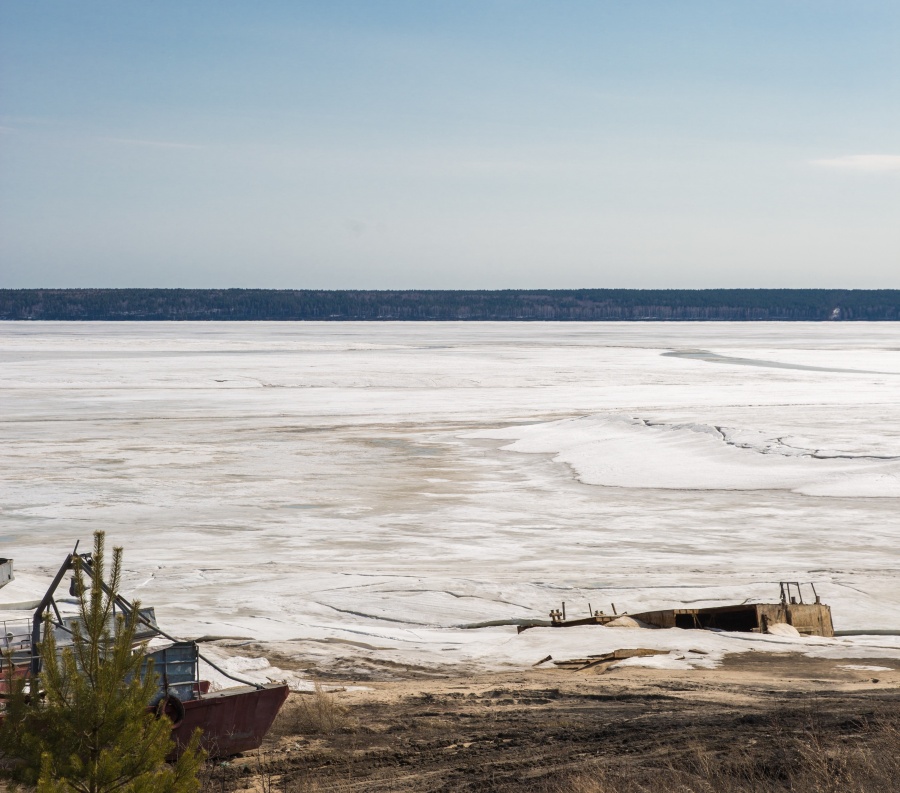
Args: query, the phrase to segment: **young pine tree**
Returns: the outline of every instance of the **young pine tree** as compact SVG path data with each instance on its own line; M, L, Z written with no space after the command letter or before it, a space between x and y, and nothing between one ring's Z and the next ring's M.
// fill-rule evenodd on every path
M119 610L113 619L115 597L120 585L122 548L115 548L107 585L110 594L104 591L104 532L95 532L91 581L87 587L79 556L75 558L75 579L80 598L80 619L73 628L72 646L58 650L48 619L40 649L42 669L36 685L33 680L28 695L23 682L10 681L12 687L0 733L4 776L44 793L191 793L199 789L197 774L204 759L197 735L173 765L165 760L174 747L169 719L148 713L148 704L156 691L157 675L144 672L144 653L133 651L138 604L134 603L135 613L127 621Z

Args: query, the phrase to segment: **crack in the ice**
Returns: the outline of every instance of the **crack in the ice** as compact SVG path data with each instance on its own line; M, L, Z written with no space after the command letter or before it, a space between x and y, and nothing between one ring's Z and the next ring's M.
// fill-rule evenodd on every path
M829 452L818 449L808 449L787 443L783 437L777 437L763 441L769 445L761 447L748 441L740 441L729 437L729 428L724 426L686 423L675 424L637 417L633 417L634 421L649 429L662 428L674 430L683 429L700 434L713 434L706 431L712 428L726 446L749 451L764 455L776 455L788 458L794 457L810 459L829 460L835 459L885 461L899 461L900 456L892 455L860 454ZM781 450L790 450L796 453L787 453Z
M900 460L900 456L880 455L860 455L822 453L818 450L808 455L813 458L825 460L836 459L859 460L890 461Z
M323 625L315 623L309 623L306 627L328 630L338 630L344 633L374 637L392 641L408 643L412 641L401 636L381 634L369 631L342 626L338 627L331 625ZM418 641L422 641L420 636L410 629L409 632L416 636ZM299 641L303 639L296 639Z
M838 581L832 581L835 585L843 587L867 596L871 594L863 590L846 583Z
M527 610L531 610L526 606L501 599L484 597L477 595L468 595L458 594L448 590L432 589L425 588L423 589L392 589L378 590L378 593L400 593L423 594L433 593L438 594L445 594L457 599L472 599L488 603L498 603L513 606Z
M406 620L384 616L378 616L350 609L344 609L325 603L318 601L312 601L320 605L333 610L337 612L374 620L392 622L400 624L425 626L429 623L420 622L412 620Z

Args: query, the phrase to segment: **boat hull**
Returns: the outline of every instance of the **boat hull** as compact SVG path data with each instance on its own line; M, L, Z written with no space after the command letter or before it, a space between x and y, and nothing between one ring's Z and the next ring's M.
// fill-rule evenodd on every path
M202 731L201 746L213 757L225 757L259 748L263 740L289 693L288 686L280 684L269 684L259 688L247 686L226 689L201 695L197 698L183 702L184 716L173 728L172 735L176 742L176 755L186 746L197 727Z

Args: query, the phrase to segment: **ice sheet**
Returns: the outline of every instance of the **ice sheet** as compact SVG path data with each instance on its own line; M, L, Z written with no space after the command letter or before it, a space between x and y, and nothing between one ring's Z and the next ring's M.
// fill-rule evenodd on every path
M900 629L898 512L900 439L900 328L897 324L229 323L0 323L0 532L3 555L15 557L17 580L0 592L0 604L25 604L39 597L65 553L100 527L126 548L127 592L155 608L161 624L182 635L226 636L265 643L304 665L366 670L368 663L485 668L532 663L563 642L575 656L633 638L619 632L532 630L516 636L514 623L543 617L563 600L574 615L598 608L637 611L680 604L707 605L777 598L777 580L814 580L839 629ZM899 653L893 637L849 638L823 648L800 642L804 652ZM763 650L793 646L756 638ZM731 638L715 652L747 646Z
M469 434L471 438L517 439L502 448L522 452L554 454L554 461L570 464L580 480L588 484L637 489L714 490L787 490L811 496L900 498L900 455L833 448L817 448L815 443L800 437L771 437L747 429L689 422L670 423L614 414L578 418Z

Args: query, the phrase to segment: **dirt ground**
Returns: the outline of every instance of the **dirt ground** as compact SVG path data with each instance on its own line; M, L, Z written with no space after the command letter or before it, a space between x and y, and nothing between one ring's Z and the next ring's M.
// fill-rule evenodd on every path
M900 754L900 661L880 659L824 660L756 652L728 657L719 669L675 672L633 667L576 671L552 667L470 677L367 683L369 690L291 695L260 752L211 764L205 781L207 791L406 791L807 790L890 790L895 778L876 758L893 752L892 764ZM801 772L806 782L816 775L826 781L805 787L795 779ZM890 667L890 671L847 669L847 665ZM868 782L856 784L864 770Z

